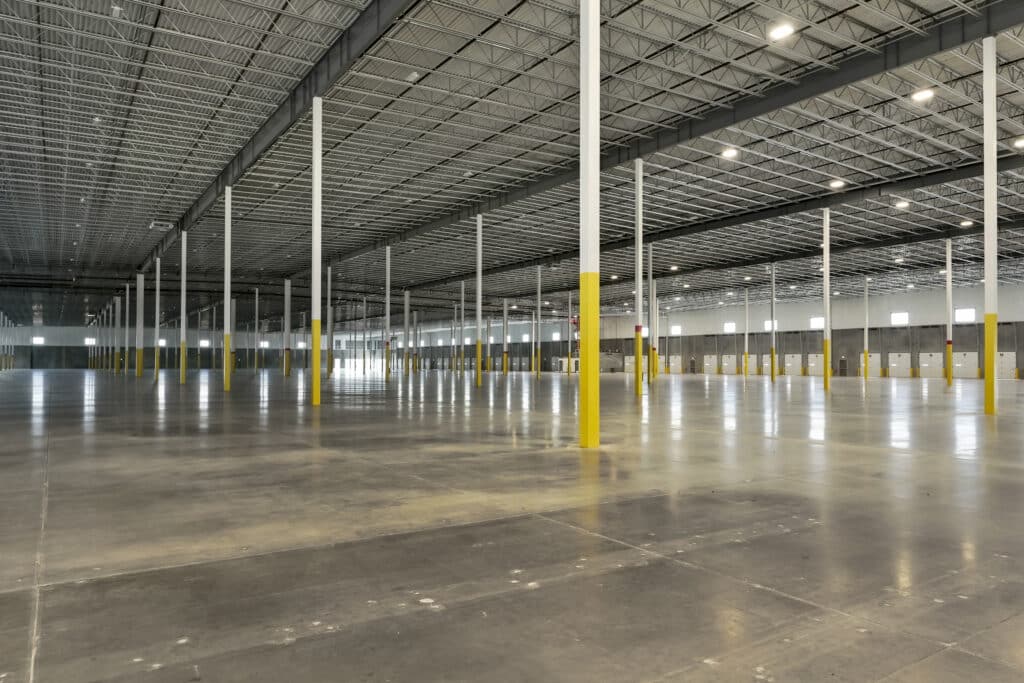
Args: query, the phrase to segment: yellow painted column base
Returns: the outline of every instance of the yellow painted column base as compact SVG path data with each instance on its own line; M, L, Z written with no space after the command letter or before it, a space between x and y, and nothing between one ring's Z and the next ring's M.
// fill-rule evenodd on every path
M180 357L179 382L182 385L186 384L187 356L186 342L180 342Z
M291 373L291 348L285 348L283 355L283 373L285 377L289 377Z
M120 357L120 353L115 354L114 366L114 370L115 374L120 374L121 372Z
M826 392L830 391L831 385L831 347L830 340L825 340L823 344L823 366L824 388Z
M231 382L230 359L227 357L230 355L231 341L230 334L224 334L224 342L225 356L223 366L223 387L225 392L229 392L231 389Z
M391 359L390 342L385 342L385 379L390 381L391 375ZM333 357L332 359L331 367L333 367Z
M160 347L156 346L154 349L154 375L157 376L159 375L160 367Z
M141 378L143 375L143 348L137 348L135 356L136 356L135 374L137 378Z
M745 352L743 359L743 373L744 377L749 377L749 353Z
M997 313L986 313L984 320L984 402L985 415L996 415L996 369L997 347L998 317Z
M945 357L946 363L946 374L947 386L952 386L953 382L954 367L953 364L953 343L951 340L947 340Z
M775 349L771 347L770 352L770 378L773 383L776 378L777 374L776 359Z
M509 365L509 359L507 351L502 351L502 371L503 375L508 375Z
M862 371L863 377L866 381L869 377L869 351L864 349L863 354L863 364Z
M482 386L482 375L483 371L482 366L482 362L483 358L482 353L482 341L478 339L476 342L476 346L475 350L476 354L475 361L475 383L477 387Z
M312 365L311 372L312 376L311 403L314 407L321 405L321 320L317 319L312 319Z
M597 448L600 444L600 284L598 272L580 273L580 304L579 308L580 328L579 420L580 447L585 448Z

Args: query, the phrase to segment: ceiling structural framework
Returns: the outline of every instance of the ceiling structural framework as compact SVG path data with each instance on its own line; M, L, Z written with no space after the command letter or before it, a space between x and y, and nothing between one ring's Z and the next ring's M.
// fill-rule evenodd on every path
M385 245L392 246L392 286L414 292L414 306L436 320L448 319L462 280L474 289L476 212L484 213L484 299L496 311L507 296L523 311L534 308L537 265L553 311L561 315L578 281L578 7L572 0L180 0L171 5L152 0L8 0L0 10L0 308L19 321L80 322L161 256L166 316L177 316L178 235L187 229L191 311L213 304L222 267L223 187L233 186L233 267L242 295L259 285L262 311L275 316L284 278L295 277L297 301L307 296L310 249L310 101L324 97L323 251L332 265L340 320L362 318L361 297L370 300L369 317L382 315ZM820 298L820 209L831 208L833 288L842 296L859 296L866 276L878 293L943 287L944 238L954 238L954 282L963 287L981 279L981 38L999 35L1000 281L1024 283L1024 3L1008 0L751 0L606 0L602 3L602 304L607 313L630 311L633 273L633 180L630 159L644 158L645 231L665 308L681 311L724 305L748 288L752 302L767 300L767 266L777 263L780 301Z

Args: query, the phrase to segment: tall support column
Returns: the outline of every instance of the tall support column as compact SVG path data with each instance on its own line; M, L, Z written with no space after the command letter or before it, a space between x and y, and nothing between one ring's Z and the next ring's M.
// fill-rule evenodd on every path
M255 287L254 294L254 331L253 335L254 357L254 365L255 369L260 369L261 365L261 333L260 324L259 301L259 289Z
M749 305L749 289L744 289L744 333L743 342L744 344L743 367L742 371L745 378L749 376L749 336L750 328ZM682 360L682 353L680 357Z
M312 290L311 315L312 376L311 401L312 406L319 406L321 402L321 326L322 306L321 285L322 277L321 273L322 189L322 146L323 126L322 97L314 97L312 104L312 262L311 286ZM328 285L328 302L330 302L330 285Z
M124 326L124 357L123 361L125 374L128 373L130 353L130 294L131 288L130 283L125 283L125 290Z
M120 332L121 314L121 299L118 295L114 300L115 307L113 335L114 351L114 370L115 374L121 374L121 368Z
M364 296L363 301L362 336L362 360L363 374L367 374L367 298Z
M997 149L998 127L996 102L997 86L996 80L997 64L996 37L990 36L983 39L983 131L984 149L983 153L984 203L984 297L985 308L984 329L984 410L987 415L996 415L996 371L998 316L998 220Z
M410 292L404 289L403 296L403 368L403 372L406 378L410 373Z
M459 372L463 375L465 368L465 289L465 281L460 281L460 315L459 338Z
M830 391L832 370L831 363L831 300L830 277L830 208L824 208L822 226L823 234L823 300L824 318L823 339L823 360L824 388L826 392Z
M188 323L186 302L187 256L187 232L183 231L180 238L181 242L180 269L180 329L179 352L179 383L183 386L186 382L187 358L187 337Z
M231 304L230 329L229 362L229 369L232 374L235 372L237 364L236 348L237 312L237 299L232 297Z
M334 309L332 295L332 266L327 266L326 293L326 301L327 329L325 354L327 367L325 373L329 376L333 376L334 358L333 350L334 328Z
M567 342L567 367L566 374L572 374L572 296L571 291L568 293L567 308L567 318L566 316L567 328L566 336Z
M654 318L657 314L654 302L655 295L654 291L653 260L653 245L648 245L648 281L647 279L648 288L648 384L653 381L657 369L656 350L657 343ZM642 286L642 281L638 281L635 287L639 290Z
M535 367L536 375L539 379L541 372L541 364L542 354L541 347L543 302L542 299L542 267L537 265L537 279L536 328L536 332L534 340L535 350Z
M483 271L483 219L482 214L477 214L476 235L476 314L475 381L477 387L482 386L483 358L482 350L483 336L482 295Z
M292 318L291 305L291 280L287 278L284 282L284 314L282 322L282 363L283 373L285 377L289 377L291 373L292 355L292 343L291 322Z
M485 322L484 342L486 345L486 355L484 365L485 369L489 372L493 372L492 350L493 342L491 333L492 329L492 319L488 316Z
M770 336L770 376L771 382L775 382L776 378L777 365L776 354L776 331L777 326L775 322L776 318L776 266L773 262L770 267L770 318L769 322Z
M507 376L509 369L509 332L508 309L508 298L503 299L502 330L502 374Z
M232 200L232 187L228 185L225 189L224 208L224 314L223 363L223 386L225 391L231 391L231 379L230 364L228 360L228 354L231 347L230 333L231 311L231 222Z
M634 387L636 396L642 396L643 366L643 341L642 337L643 319L643 239L643 160L637 157L634 161L634 206L635 214L634 219L635 235L634 264L635 276L634 303L636 318L634 340Z
M136 274L136 314L135 318L136 328L135 361L135 375L138 379L143 376L144 330L143 326L144 320L144 305L143 275L141 272Z
M160 335L160 303L161 294L160 290L161 268L161 260L158 256L155 261L155 287L154 310L154 377L159 377L160 365L160 347L159 343Z
M864 285L864 292L863 296L864 310L863 345L863 359L862 374L865 381L869 378L869 283L869 278L865 276Z
M951 386L953 378L953 318L954 314L953 301L952 239L945 239L946 255L946 287L946 340L945 363L945 371L947 386Z
M412 369L415 374L420 370L419 364L420 362L419 349L419 334L418 313L413 311L412 332L413 336L412 345L413 350L412 354Z
M584 448L597 448L600 442L600 364L600 210L600 0L581 0L580 8L580 288L581 352L580 399L580 445Z
M384 335L385 363L385 379L389 380L391 376L391 285L391 246L385 246L385 292L384 315Z

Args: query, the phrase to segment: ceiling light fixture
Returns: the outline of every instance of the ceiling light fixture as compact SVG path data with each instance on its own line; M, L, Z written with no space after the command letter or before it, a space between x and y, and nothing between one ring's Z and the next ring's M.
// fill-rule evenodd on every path
M617 275L611 275L610 278L612 280L617 280L619 276Z
M796 289L796 285L789 285L789 289L791 290L795 290Z
M907 289L914 289L915 287L915 285L911 283L907 285Z
M792 35L795 31L794 27L791 23L785 22L787 23L780 23L769 29L768 36L772 41L777 41L782 40Z
M965 220L960 223L960 227L965 228L973 227L974 223L973 221L969 220Z
M688 284L683 284L683 288L686 289L690 288L690 285Z
M721 155L723 158L730 159L736 158L738 155L738 150L735 148L727 148L721 151Z
M672 271L678 271L679 269L680 268L676 265L674 265L670 267L671 272Z
M829 182L829 187L833 189L840 189L846 186L845 181L839 179L835 179Z
M898 264L902 264L904 261L905 260L904 257L897 257L894 259L894 263Z
M901 200L899 201L898 201L894 204L895 208L900 209L905 209L909 207L909 202L905 200Z
M933 90L929 88L924 89L914 92L911 96L912 100L917 103L923 103L932 99L935 94Z

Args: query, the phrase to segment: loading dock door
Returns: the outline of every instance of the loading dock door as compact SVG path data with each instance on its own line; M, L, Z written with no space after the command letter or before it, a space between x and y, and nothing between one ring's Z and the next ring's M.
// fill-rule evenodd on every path
M716 355L704 355L703 360L703 374L717 374L718 369L717 364L718 359Z
M997 379L1017 379L1017 374L1016 372L1017 366L1016 352L998 352L997 363Z
M869 377L878 377L882 376L881 357L881 353L868 353L868 363ZM863 354L861 354L861 362L863 362ZM863 374L863 368L860 373Z
M786 375L799 376L802 374L802 354L785 354L784 359L784 371Z
M920 376L923 378L935 378L940 379L944 377L944 362L942 353L919 353L919 360Z
M822 377L824 376L824 354L808 354L808 375Z
M727 354L722 356L722 374L731 375L736 374L737 368L737 357L733 354Z
M911 376L910 353L889 353L889 378L907 378Z
M953 356L954 360L954 378L975 379L979 378L978 372L979 368L977 352L954 352Z

